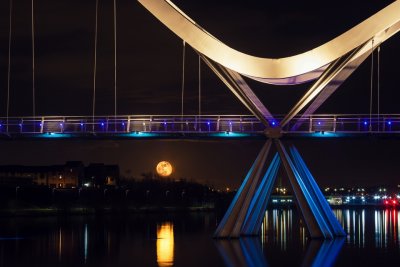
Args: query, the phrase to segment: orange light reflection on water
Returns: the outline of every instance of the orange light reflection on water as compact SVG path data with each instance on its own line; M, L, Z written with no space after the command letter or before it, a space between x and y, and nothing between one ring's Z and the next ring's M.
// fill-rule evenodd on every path
M174 262L174 239L173 224L169 222L166 222L161 225L157 225L157 240L156 244L157 252L157 262L159 267L164 267L173 266Z

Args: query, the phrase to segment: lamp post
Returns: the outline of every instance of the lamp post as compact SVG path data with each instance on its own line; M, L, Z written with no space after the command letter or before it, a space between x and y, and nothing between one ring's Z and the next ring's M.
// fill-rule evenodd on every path
M104 200L106 196L106 193L108 189L106 189L108 188L104 189L103 194Z
M16 186L15 191L16 200L18 200L18 191L20 187L18 186Z
M146 203L148 203L149 199L150 190L146 190Z
M54 188L52 189L52 193L53 205L55 202L55 192L56 188Z

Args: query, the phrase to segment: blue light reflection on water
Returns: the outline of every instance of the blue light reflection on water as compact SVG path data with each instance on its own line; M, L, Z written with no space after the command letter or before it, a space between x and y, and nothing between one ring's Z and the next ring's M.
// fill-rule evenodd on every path
M124 216L88 216L29 218L0 218L0 266L130 266L302 266L347 266L354 262L359 262L366 266L372 266L379 263L386 266L394 259L400 259L400 238L399 211L395 209L335 209L334 213L348 234L344 239L324 241L308 239L307 232L296 209L268 209L261 230L261 237L243 238L239 240L213 240L211 236L220 218L213 213L166 214L148 214Z

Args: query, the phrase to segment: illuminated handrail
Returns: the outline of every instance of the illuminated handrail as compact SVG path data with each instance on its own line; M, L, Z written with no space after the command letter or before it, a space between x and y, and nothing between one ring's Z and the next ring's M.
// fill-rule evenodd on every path
M88 134L93 133L121 133L142 132L165 133L207 133L230 132L253 133L263 133L266 127L255 117L251 115L187 115L182 117L179 115L120 115L118 116L70 116L13 117L5 118L0 117L0 134L21 134L54 133ZM305 133L324 132L347 133L360 133L369 132L378 133L382 132L389 133L400 133L400 114L388 114L372 115L371 120L369 114L314 114L305 118L300 127L293 128L291 124L286 125L282 130L283 134L290 133ZM279 127L279 121L284 117L278 115L276 121L271 123L273 127ZM300 118L301 114L296 117Z

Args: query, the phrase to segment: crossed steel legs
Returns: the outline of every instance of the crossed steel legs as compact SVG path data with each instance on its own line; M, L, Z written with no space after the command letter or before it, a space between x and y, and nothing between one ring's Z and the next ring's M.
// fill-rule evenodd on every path
M309 232L311 238L322 238L331 239L338 236L345 236L345 232L333 214L327 202L307 167L298 152L294 147L290 149L291 158L282 143L278 139L274 139L277 151L264 176L261 178L273 142L270 138L265 144L258 155L222 220L215 231L214 237L219 238L238 238L241 236L258 235L261 227L262 222L267 205L277 174L278 169L281 161L286 172L297 203Z

